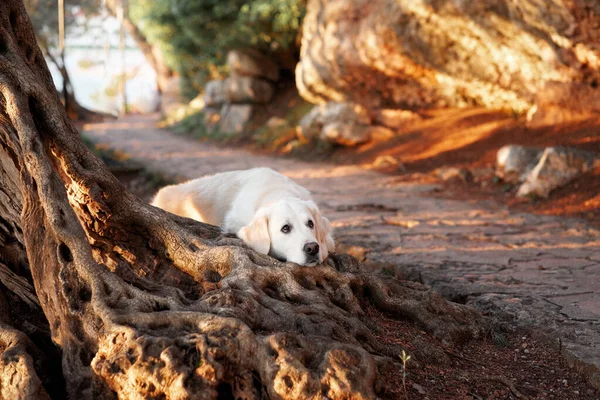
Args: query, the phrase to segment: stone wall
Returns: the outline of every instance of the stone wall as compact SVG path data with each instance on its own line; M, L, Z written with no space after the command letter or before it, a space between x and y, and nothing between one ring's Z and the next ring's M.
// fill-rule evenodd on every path
M205 126L210 131L217 130L225 134L239 134L248 130L257 105L269 103L273 98L275 90L274 84L279 80L279 67L271 60L257 51L250 49L229 51L227 61L230 71L230 76L223 80L209 81L205 88L204 100L205 106Z

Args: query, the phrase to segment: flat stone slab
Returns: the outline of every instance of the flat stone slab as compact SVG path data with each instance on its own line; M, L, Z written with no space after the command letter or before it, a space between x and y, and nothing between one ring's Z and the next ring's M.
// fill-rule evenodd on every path
M600 231L584 220L513 212L491 201L468 202L426 197L436 187L395 182L395 178L355 166L335 166L253 154L241 149L224 148L175 135L155 127L158 115L130 116L113 122L86 125L84 134L94 141L124 151L153 171L178 180L186 180L212 173L263 166L267 166L287 175L312 191L322 210L332 221L340 248L351 249L372 268L391 265L397 277L421 281L434 287L449 299L473 305L494 319L514 328L536 328L554 342L569 362L584 373L595 387L600 389Z

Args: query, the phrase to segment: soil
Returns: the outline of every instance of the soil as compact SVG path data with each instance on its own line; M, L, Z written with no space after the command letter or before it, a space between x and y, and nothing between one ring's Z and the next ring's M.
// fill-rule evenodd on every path
M385 372L389 380L397 383L387 397L391 399L456 399L460 400L485 399L598 399L598 393L587 385L584 379L562 362L558 350L528 332L521 332L508 334L490 330L487 338L481 341L474 341L457 350L446 347L438 341L411 324L397 320L371 309L368 316L378 328L374 330L380 340L401 346L411 358L406 363L405 385L403 385L402 363L399 356L395 370Z
M88 141L87 144L95 153L108 167L113 174L125 187L129 191L145 202L150 202L158 189L166 185L174 183L167 180L163 177L152 173L146 170L142 165L135 161L130 159L128 155L116 151L93 143Z

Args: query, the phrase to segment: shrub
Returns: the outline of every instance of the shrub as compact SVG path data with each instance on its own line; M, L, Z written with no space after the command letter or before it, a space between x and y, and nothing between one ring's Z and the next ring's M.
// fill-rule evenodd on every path
M151 44L160 48L163 53L169 66L178 72L182 78L184 93L190 97L201 91L207 80L222 77L226 72L225 57L228 50L235 47L253 47L268 53L275 53L283 51L293 51L299 47L298 35L305 10L305 0L132 0L130 4L130 16L144 33Z

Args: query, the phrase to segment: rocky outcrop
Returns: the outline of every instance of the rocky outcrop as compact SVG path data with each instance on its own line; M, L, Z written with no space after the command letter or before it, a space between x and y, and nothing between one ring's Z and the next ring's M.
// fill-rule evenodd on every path
M301 58L296 70L297 85L302 96L310 102L321 104L331 101L360 103L370 109L478 105L493 108L505 108L524 113L535 104L537 93L548 83L557 82L569 89L562 91L560 101L573 107L588 107L571 101L600 81L600 26L597 19L600 14L600 3L592 0L557 0L553 1L521 0L475 1L351 0L309 1L303 27Z
M497 154L496 176L507 182L515 184L521 184L517 192L517 196L524 197L532 195L546 198L555 189L563 186L580 175L590 171L594 168L600 167L600 157L595 153L571 148L557 147L548 147L544 149L527 148L517 145L508 145L501 148Z
M219 131L225 134L239 134L248 130L254 113L254 105L268 103L272 100L275 90L273 82L279 79L279 68L265 56L253 50L235 50L228 54L227 61L232 75L224 80L214 80L206 83L204 96L205 108L205 116L204 121L206 128L210 131Z

